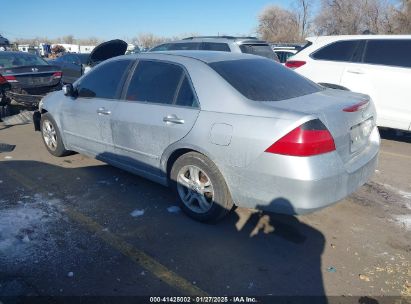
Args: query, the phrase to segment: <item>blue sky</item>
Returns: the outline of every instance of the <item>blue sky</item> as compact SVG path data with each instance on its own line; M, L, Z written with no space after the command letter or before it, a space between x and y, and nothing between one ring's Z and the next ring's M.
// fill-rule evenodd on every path
M115 1L81 0L60 1L52 0L0 0L1 13L0 22L0 33L9 39L43 37L54 38L71 34L78 38L87 38L92 36L104 39L120 38L125 39L137 36L140 33L150 32L162 36L170 36L187 33L198 33L204 35L231 34L255 34L258 13L267 5L274 4L289 8L293 1L281 0L164 0L119 0Z

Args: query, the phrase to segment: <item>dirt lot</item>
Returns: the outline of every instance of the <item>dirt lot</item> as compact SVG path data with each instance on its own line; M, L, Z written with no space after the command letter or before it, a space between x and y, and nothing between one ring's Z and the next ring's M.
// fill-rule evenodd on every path
M221 223L214 225L199 224L175 209L176 199L167 188L78 154L63 158L55 158L49 155L44 147L39 133L35 133L31 125L0 128L0 142L17 145L13 152L0 154L0 295L213 295L304 295L411 296L411 136L384 132L379 167L372 180L348 198L328 208L310 215L291 217L253 211L239 208Z

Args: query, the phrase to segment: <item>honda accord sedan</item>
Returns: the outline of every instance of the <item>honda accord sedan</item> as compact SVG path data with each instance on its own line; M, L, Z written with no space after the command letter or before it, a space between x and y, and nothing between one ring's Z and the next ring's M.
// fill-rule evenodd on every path
M178 51L172 52L145 53L117 57L100 64L73 84L64 86L62 91L47 95L39 105L39 119L35 123L49 152L56 156L63 156L73 151L84 154L173 188L179 198L183 210L191 217L200 221L214 221L220 219L230 211L234 205L289 214L307 213L327 206L344 198L369 180L376 167L380 141L379 134L375 124L376 114L374 105L368 96L345 91L325 89L271 60L252 55L205 51Z

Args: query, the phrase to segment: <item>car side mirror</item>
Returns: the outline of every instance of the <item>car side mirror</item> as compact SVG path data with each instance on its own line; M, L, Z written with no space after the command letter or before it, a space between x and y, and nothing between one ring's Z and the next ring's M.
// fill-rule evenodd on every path
M65 96L69 96L73 97L74 95L74 89L72 84L67 84L63 86L62 89Z

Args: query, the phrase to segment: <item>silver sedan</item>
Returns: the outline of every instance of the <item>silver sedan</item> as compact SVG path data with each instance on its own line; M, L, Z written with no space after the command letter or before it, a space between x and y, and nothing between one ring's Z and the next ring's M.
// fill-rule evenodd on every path
M376 116L375 108L368 96L350 92L323 88L271 60L251 55L202 51L182 52L144 53L113 58L99 65L72 85L66 85L62 91L51 93L42 100L35 121L49 152L56 156L63 156L75 151L95 158L173 188L180 199L182 209L191 217L200 221L214 221L223 217L236 205L289 214L300 214L322 208L344 198L369 180L376 167L380 141L379 134L375 124Z

